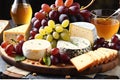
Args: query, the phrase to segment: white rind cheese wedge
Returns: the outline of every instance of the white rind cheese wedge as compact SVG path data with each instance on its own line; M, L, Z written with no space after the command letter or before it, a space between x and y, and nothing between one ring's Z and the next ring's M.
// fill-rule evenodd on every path
M45 40L31 39L33 40L29 40L25 42L24 43L22 49L23 50L23 54L26 58L35 60L39 60L39 59L44 57L46 54L46 53L50 52L51 48L52 48L50 42L46 40Z
M91 45L89 40L83 38L77 37L71 37L70 39L70 43L69 41L65 41L61 40L57 42L57 48L61 49L60 50L60 52L65 53L67 53L70 57L71 58L72 58L79 55L89 51L91 50Z
M86 22L73 22L75 23L71 23L70 26L69 33L70 31L70 36L82 37L88 39L93 45L94 42L97 38L97 32L95 26L93 24Z

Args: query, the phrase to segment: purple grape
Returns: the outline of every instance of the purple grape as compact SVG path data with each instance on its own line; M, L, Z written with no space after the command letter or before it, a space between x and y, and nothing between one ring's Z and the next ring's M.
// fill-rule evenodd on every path
M79 8L75 6L71 6L70 8L69 6L69 12L71 15L75 15L79 14L80 10Z
M109 48L110 46L109 47L109 42L108 41L104 41L102 45L101 43L101 47Z
M36 20L33 25L35 28L39 29L41 25L41 21L40 20Z
M57 59L58 57L59 62L60 60L60 53L54 55Z
M5 49L5 53L6 51L7 55L12 56L13 52L15 52L15 49L13 44L8 44Z
M33 17L31 21L32 23L33 25L34 23L37 19L36 17Z
M59 12L54 10L53 10L49 12L49 17L52 21L53 20L57 22L59 19Z
M80 4L78 2L74 2L71 6L75 6L79 8L80 10Z
M43 26L47 26L48 24L48 19L43 19L41 22L42 27Z
M84 21L84 19L82 15L81 14L78 14L74 16L76 17L78 22L80 21Z
M69 17L65 14L61 14L59 17L59 22L62 23L62 21L67 20L65 19L69 19Z
M52 55L50 57L51 61L51 65L52 63L54 65L59 63L59 59L56 57Z
M15 52L20 55L23 55L22 47L24 42L23 40L21 41L17 44L15 46Z
M86 10L81 10L80 13L84 18L84 20L88 22L90 19L91 14L90 11Z
M98 39L93 43L98 44L103 44L105 40L105 39L101 37L101 38Z
M49 7L53 10L56 10L57 8L55 4L53 4Z
M116 43L117 43L119 39L117 35L115 35L111 38L111 42Z
M77 18L73 15L71 15L69 16L70 22L77 22Z
M41 9L39 12L43 13L45 16L46 12L45 11Z
M110 46L111 49L113 49L117 50L117 44L115 43L111 43Z
M30 34L33 38L37 33L38 32L36 32L32 30L31 29Z
M120 50L120 40L118 40L116 44L117 44L117 50Z
M94 44L92 48L92 50L95 50L101 47L101 45L99 44Z
M61 14L68 14L68 8L64 6L60 6L59 8L58 6L58 12Z
M62 63L69 63L70 61L70 57L65 53L60 53L60 59Z
M34 28L31 29L37 33L40 31L38 29L34 27Z

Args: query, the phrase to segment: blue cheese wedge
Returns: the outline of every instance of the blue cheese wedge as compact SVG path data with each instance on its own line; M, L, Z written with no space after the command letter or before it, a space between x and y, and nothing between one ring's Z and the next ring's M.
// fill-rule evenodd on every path
M49 53L52 47L51 46L50 42L46 40L45 40L31 39L33 40L29 40L25 42L24 43L22 49L23 50L23 54L26 58L34 60L38 60L42 58L47 54L45 53Z
M70 31L70 36L80 37L88 39L93 45L94 42L97 38L97 32L95 26L93 24L86 22L73 22L75 23L71 23L70 26L69 33Z
M85 53L91 50L91 45L90 41L84 38L76 37L71 37L70 39L70 43L69 41L65 41L61 40L57 42L57 48L61 49L60 50L60 52L65 53L67 53L70 57L71 58Z

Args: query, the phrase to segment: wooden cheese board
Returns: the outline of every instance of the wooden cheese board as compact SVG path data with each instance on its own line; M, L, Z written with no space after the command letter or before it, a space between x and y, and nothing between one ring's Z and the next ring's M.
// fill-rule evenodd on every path
M102 64L88 69L81 72L78 72L76 68L71 64L65 64L53 65L49 66L40 64L38 61L35 61L27 59L21 62L16 62L13 57L8 56L5 52L3 48L2 50L1 46L0 49L1 55L3 59L4 60L9 64L13 66L15 66L21 69L26 70L32 72L44 74L48 74L59 75L86 75L95 73L104 72L110 70L114 68L118 65L118 61L119 61L118 57L117 57L113 60L105 64Z

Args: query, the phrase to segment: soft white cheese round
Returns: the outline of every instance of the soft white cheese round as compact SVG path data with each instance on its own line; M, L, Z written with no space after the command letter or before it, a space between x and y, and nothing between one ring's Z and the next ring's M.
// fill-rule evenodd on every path
M25 42L24 43L22 49L23 50L23 54L26 58L35 60L39 60L39 59L44 57L46 54L46 53L50 52L50 51L52 48L50 42L46 40L45 40L31 39L33 40L29 40Z

